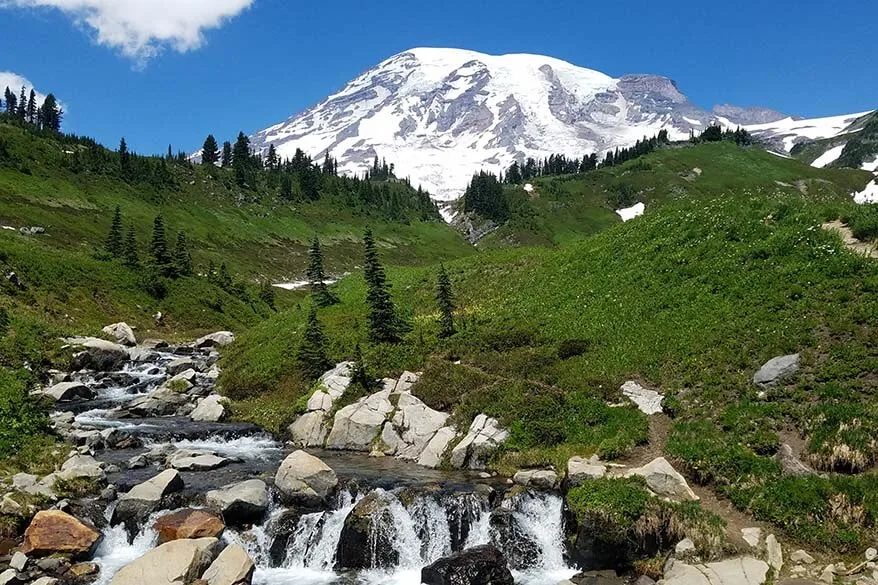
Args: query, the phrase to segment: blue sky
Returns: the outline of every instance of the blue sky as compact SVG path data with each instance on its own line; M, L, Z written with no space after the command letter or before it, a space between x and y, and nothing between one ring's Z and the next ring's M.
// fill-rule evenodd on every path
M707 109L715 104L760 105L807 117L864 111L878 106L878 51L874 39L874 16L866 0L705 2L699 1L558 2L509 0L377 1L301 2L297 0L0 0L0 69L26 76L41 92L53 91L68 107L65 128L115 146L122 135L138 152L163 152L171 142L175 149L195 150L209 131L221 140L233 138L237 131L253 132L280 121L322 99L361 72L396 53L415 46L448 46L494 53L529 52L549 55L616 76L628 73L654 73L672 77L693 102Z

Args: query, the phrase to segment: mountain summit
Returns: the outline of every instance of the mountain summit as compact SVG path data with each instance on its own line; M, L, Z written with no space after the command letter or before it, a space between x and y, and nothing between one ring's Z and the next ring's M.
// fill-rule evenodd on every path
M439 200L458 198L474 172L479 170L504 171L513 161L559 153L575 156L632 145L637 140L666 128L672 139L682 139L716 121L731 125L775 122L785 115L761 108L720 107L709 113L690 102L673 81L665 77L639 74L616 78L554 58L528 54L490 55L460 49L418 48L395 55L357 77L338 92L309 109L254 135L253 146L264 151L272 143L281 157L292 157L297 147L318 159L328 152L339 161L340 172L364 173L377 156L395 164L396 174L428 189Z

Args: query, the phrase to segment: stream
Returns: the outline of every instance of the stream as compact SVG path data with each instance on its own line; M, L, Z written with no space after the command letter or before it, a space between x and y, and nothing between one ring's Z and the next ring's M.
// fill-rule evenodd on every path
M389 457L378 458L344 452L311 450L338 474L339 488L327 507L316 510L284 507L274 493L268 512L260 525L235 529L227 527L223 539L243 545L257 566L253 582L260 585L418 585L421 568L443 557L477 545L493 544L505 554L517 583L524 585L554 585L578 572L565 563L565 534L563 501L558 494L522 491L513 495L504 481L482 477L472 472L434 470ZM145 361L127 364L121 371L108 373L80 372L70 376L94 391L94 398L57 404L55 417L73 418L72 427L81 437L115 428L135 440L121 448L96 448L94 457L107 465L107 482L118 486L119 494L156 475L165 465L155 462L129 469L129 462L158 449L179 449L214 454L230 460L225 466L208 471L179 471L185 485L183 495L193 508L202 507L206 491L257 477L270 483L281 461L293 450L253 424L193 422L188 416L136 417L125 412L124 405L157 389L170 378L167 365L182 356L212 364L216 353L184 347L178 354L171 348L149 353ZM118 570L156 546L155 519L170 512L163 509L141 524L138 534L129 534L123 525L106 528L94 561L102 567L98 585L107 585ZM339 559L352 547L362 547L362 543L344 541L345 523L357 502L368 496L381 503L382 514L375 518L365 544L366 569L341 569ZM199 373L192 383L202 396L212 393L215 377Z

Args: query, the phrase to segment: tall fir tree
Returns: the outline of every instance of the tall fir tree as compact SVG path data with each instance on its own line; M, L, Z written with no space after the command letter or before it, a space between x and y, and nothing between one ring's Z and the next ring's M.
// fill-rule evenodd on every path
M36 124L37 120L37 109L38 109L36 93L34 89L31 89L28 101L26 112L26 116L27 122L32 124Z
M228 141L224 141L221 157L221 167L226 168L230 167L232 163L232 144Z
M120 141L119 149L118 150L120 167L123 173L123 174L127 174L130 169L130 153L127 146L127 142L123 136Z
M384 269L380 262L371 230L367 230L364 235L364 275L367 286L367 303L369 307L369 338L374 343L398 343L409 327L398 316L392 299L389 292L390 286L387 282Z
M27 104L27 97L26 88L22 85L20 92L17 103L16 117L22 120L26 120Z
M179 231L177 234L173 260L175 272L178 276L188 276L192 274L193 268L192 259L187 240L184 231Z
M16 111L17 100L16 96L12 90L7 86L4 93L5 107L7 115L13 116Z
M305 330L297 352L296 358L300 366L309 379L317 379L334 365L329 359L326 350L327 341L321 324L317 317L316 307L311 306Z
M237 182L239 186L243 186L251 182L252 160L252 155L250 151L250 143L249 139L243 132L239 132L238 137L232 149L232 165L235 171Z
M440 328L439 336L443 338L452 336L456 331L454 324L454 310L455 308L451 283L450 279L443 265L440 265L437 280L436 299L440 314L439 320Z
M216 139L212 134L209 134L203 143L202 152L202 164L214 166L220 159L220 153Z
M136 231L133 222L129 227L126 235L124 244L123 255L125 265L132 268L136 268L140 265L137 241L136 238Z
M326 276L324 271L322 251L319 240L316 236L313 240L309 249L309 264L307 272L313 302L319 307L325 307L330 306L339 302L338 298L330 292L326 283Z
M168 247L165 227L163 219L161 215L155 217L153 225L152 239L150 245L150 253L153 263L163 275L167 275L172 269L172 261Z
M63 111L59 106L57 100L54 95L50 93L46 97L40 107L38 116L39 116L41 127L45 130L59 132L61 128L61 123L63 115Z
M105 251L115 258L122 257L124 252L123 243L123 226L121 208L120 206L116 206L108 235L105 244Z

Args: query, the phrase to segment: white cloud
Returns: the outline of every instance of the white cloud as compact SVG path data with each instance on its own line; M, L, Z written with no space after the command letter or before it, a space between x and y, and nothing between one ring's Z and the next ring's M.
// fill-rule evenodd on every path
M41 104L45 98L45 94L39 92L29 80L22 76L9 71L0 71L0 98L2 98L3 93L7 87L18 97L22 87L26 87L26 93L29 95L31 89L35 89L38 102Z
M95 31L97 43L117 49L124 55L142 65L168 47L179 52L186 52L201 47L204 42L203 31L221 26L225 21L238 15L253 4L255 0L0 0L0 7L55 8L71 16L78 23Z

